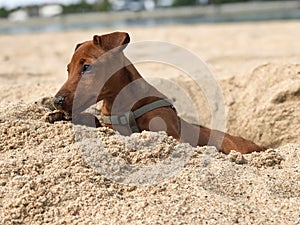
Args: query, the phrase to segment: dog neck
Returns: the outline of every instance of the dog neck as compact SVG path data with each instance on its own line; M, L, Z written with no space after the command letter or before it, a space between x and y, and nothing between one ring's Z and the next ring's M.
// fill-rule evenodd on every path
M142 77L132 63L128 63L127 66L114 75L114 78L111 83L112 85L107 85L113 90L109 90L111 94L103 99L102 112L103 115L121 114L128 111L133 111L145 105L155 101L159 99L165 99L166 97L142 78Z

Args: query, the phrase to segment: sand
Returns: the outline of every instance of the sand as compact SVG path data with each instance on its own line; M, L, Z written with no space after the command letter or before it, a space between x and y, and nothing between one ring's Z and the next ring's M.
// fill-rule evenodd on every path
M164 133L144 132L125 137L107 128L89 128L81 126L74 126L69 122L63 121L52 124L45 122L45 115L53 110L50 99L66 79L66 66L77 43L91 38L93 34L99 34L113 30L87 30L56 33L14 35L0 35L1 49L0 76L0 224L208 224L300 224L300 119L298 111L300 104L300 45L298 39L300 35L300 21L278 21L273 22L174 26L167 26L152 28L131 27L121 29L129 32L133 41L156 40L173 43L189 50L205 61L217 80L224 99L226 128L230 133L241 135L269 148L266 152L243 155L233 151L228 155L221 154L213 147L193 147L184 143L179 143ZM150 63L137 66L145 77L165 77L185 87L190 99L202 99L196 106L203 124L210 125L211 114L202 94L181 71L165 65ZM175 104L180 114L190 120L194 119L189 110L175 93L176 100Z

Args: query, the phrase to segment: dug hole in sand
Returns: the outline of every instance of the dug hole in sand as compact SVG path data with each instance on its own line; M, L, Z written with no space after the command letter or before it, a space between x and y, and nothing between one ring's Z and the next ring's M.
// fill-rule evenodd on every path
M9 104L1 108L1 149L0 212L1 224L40 224L44 223L59 224L89 223L98 224L139 224L146 223L179 224L183 223L194 224L201 222L230 224L235 223L267 224L278 223L295 224L299 221L300 191L299 169L300 163L300 150L299 137L300 119L296 111L300 106L300 65L279 65L271 64L258 67L241 81L234 78L221 81L229 111L229 132L238 133L259 143L272 147L265 152L242 155L233 151L227 156L216 151L215 147L203 147L193 148L187 144L179 143L162 133L143 132L129 137L124 137L107 128L90 128L96 137L101 139L107 151L114 157L129 165L150 166L165 160L175 151L179 151L179 155L189 154L188 160L174 173L170 173L151 184L152 180L145 185L147 177L142 175L126 183L122 180L109 180L105 175L100 175L87 160L75 141L74 130L70 122L45 123L44 115L52 110L48 98L29 104ZM102 153L95 148L93 159ZM266 90L257 88L266 85ZM142 184L134 183L139 180Z

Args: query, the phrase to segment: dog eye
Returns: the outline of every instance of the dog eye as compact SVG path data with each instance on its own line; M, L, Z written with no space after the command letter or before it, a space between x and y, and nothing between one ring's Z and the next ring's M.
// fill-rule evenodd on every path
M84 64L82 67L82 72L80 73L85 74L91 72L91 66L87 64Z

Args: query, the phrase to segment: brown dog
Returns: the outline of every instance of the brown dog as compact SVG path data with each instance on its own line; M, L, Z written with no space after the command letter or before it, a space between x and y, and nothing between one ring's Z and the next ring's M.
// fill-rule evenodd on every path
M95 35L91 41L87 41L76 46L75 52L68 66L68 79L55 96L53 101L56 108L62 110L72 116L72 121L77 124L84 124L90 126L108 126L117 130L122 134L127 135L144 130L159 131L164 130L169 135L182 142L187 142L194 146L213 145L223 152L227 154L233 149L242 153L249 153L264 150L264 148L260 147L252 142L236 136L232 136L228 134L201 126L192 125L179 118L171 102L167 100L165 96L144 80L136 69L124 55L123 50L130 41L129 34L121 32L112 33L100 36ZM101 123L94 115L87 113L82 113L85 109L103 99L102 114L104 119Z

